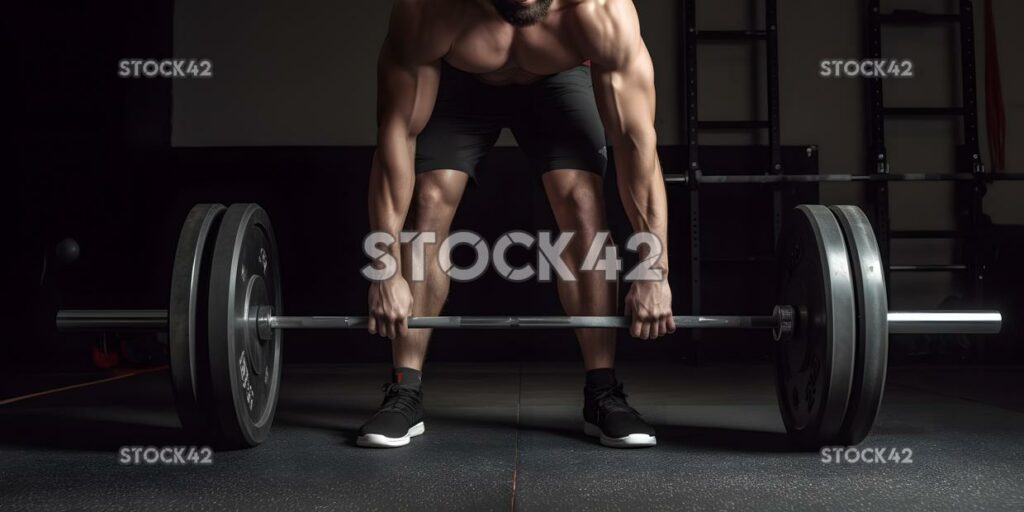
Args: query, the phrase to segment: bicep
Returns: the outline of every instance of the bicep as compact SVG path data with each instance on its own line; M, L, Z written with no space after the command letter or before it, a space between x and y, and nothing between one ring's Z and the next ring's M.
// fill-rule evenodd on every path
M439 84L440 70L440 59L412 59L399 55L393 43L385 42L378 62L378 128L382 135L396 131L408 136L414 136L420 132L426 124L432 112ZM425 62L415 62L421 60Z
M431 115L438 88L440 73L440 61L447 50L443 28L438 19L428 15L427 4L414 0L399 0L393 5L388 31L378 58L377 79L377 106L378 128L381 136L395 135L414 136L422 130Z
M646 48L641 42L638 48L619 63L605 64L595 63L592 68L595 96L608 137L614 145L625 143L640 144L651 141L641 140L650 137L654 137L654 127L656 100L653 63Z

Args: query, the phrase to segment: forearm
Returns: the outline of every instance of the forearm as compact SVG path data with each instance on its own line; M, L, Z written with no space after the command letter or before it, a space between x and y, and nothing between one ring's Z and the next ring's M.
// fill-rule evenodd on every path
M370 228L371 232L382 232L390 234L397 242L407 216L413 193L415 180L413 168L414 163L415 137L402 133L383 134L374 156L369 183L368 201ZM400 263L399 243L394 243L387 250Z
M657 268L667 275L669 267L668 260L668 214L666 190L653 136L645 139L629 138L614 147L614 155L617 172L617 183L622 204L635 232L645 232L653 234L661 244L661 253L656 261L652 262L651 268ZM643 244L640 255L642 259L648 258L651 248Z

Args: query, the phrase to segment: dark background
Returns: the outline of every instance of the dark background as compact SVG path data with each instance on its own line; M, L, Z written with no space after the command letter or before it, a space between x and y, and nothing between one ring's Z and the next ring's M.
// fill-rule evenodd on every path
M258 202L271 213L282 254L285 310L293 314L364 314L366 283L357 272L366 262L359 247L366 230L366 187L372 148L360 146L171 147L173 84L164 79L118 79L115 62L124 57L166 58L173 56L173 1L134 2L120 0L95 4L21 4L4 20L5 114L9 146L3 155L8 226L4 238L6 335L0 343L0 359L6 377L21 372L92 368L91 353L102 335L57 336L51 325L57 308L166 308L175 235L190 206L198 202ZM481 183L464 198L453 228L474 230L490 241L512 228L534 230L554 227L539 181L518 172L524 162L515 147L501 147L483 163ZM994 288L989 306L1001 308L1008 320L1006 334L987 343L995 349L982 356L964 338L948 337L921 350L921 338L896 338L893 353L906 358L991 362L1020 361L1016 323L1022 307L1019 296L1022 231L1014 226L994 228L991 239ZM732 260L771 253L769 194L763 187L744 186L703 193L705 258ZM578 353L570 332L437 332L430 360L573 360ZM723 262L706 264L704 312L764 314L772 307L773 271L770 262ZM553 285L508 283L489 275L474 283L454 284L446 314L561 314ZM764 359L771 349L764 336L707 334L697 345L685 334L654 343L624 341L619 348L622 359ZM389 345L360 332L289 333L286 362L382 361L389 356ZM670 186L672 277L677 315L687 312L687 193ZM763 157L758 147L704 151L706 167L746 169ZM806 146L793 146L785 152L789 172L818 172L817 156L807 158ZM608 205L619 242L628 233L613 182L608 180ZM82 255L72 264L62 264L54 249L67 236L79 242ZM665 169L679 168L684 156L680 146L661 147ZM819 201L817 188L794 190L787 200L793 204Z
M372 67L391 0L100 0L7 2L0 18L0 183L3 235L0 239L0 508L56 510L307 509L470 510L822 509L1021 510L1024 467L1022 369L1024 182L991 184L983 207L994 223L983 227L986 304L963 304L956 275L928 272L900 273L889 282L892 308L995 307L1007 320L1000 336L892 336L884 402L870 435L859 448L913 454L913 464L826 464L817 452L799 452L787 441L766 336L717 331L697 340L685 333L648 343L621 338L619 373L632 404L657 431L658 447L638 453L607 449L579 432L582 378L571 332L438 332L431 348L426 395L428 434L397 451L355 447L358 429L379 405L389 365L388 343L359 332L289 333L273 433L258 449L216 452L212 466L136 466L116 462L122 447L206 445L182 430L157 334L58 335L53 328L57 308L165 308L174 246L181 222L194 202L257 201L269 211L281 250L285 310L294 314L363 314L367 284L359 275L366 225L366 182L374 137ZM781 140L786 172L865 173L863 80L817 77L820 58L858 58L865 0L788 0L779 2ZM705 312L764 314L773 302L769 189L753 186L701 190ZM485 161L479 187L467 193L454 224L493 239L503 230L552 228L550 210L534 178L523 179L519 152L506 144ZM665 170L679 172L683 165L678 1L634 0L657 71L659 139ZM700 111L708 120L763 119L764 78L755 44L705 47L699 57ZM885 47L893 55L915 59L916 79L885 83L891 105L949 105L957 99L953 28L886 31ZM983 74L981 6L996 5L1008 128L1007 167L990 169L1024 172L1024 66L1020 66L1024 1L977 0L979 90ZM886 123L893 172L953 172L958 126L953 120L929 118ZM480 281L453 285L448 314L561 313L552 285L506 283L489 275ZM952 184L892 184L893 230L953 230L958 216ZM121 79L115 74L119 58L212 58L216 77L210 80ZM690 313L687 190L670 186L672 279L677 314ZM763 134L710 133L700 143L728 145L700 151L706 168L725 173L765 163ZM723 30L758 25L760 0L698 0L700 27ZM892 247L894 264L961 262L963 243L904 239ZM785 202L870 205L860 185L833 184L792 189ZM913 8L952 13L956 0L885 0L883 9ZM626 236L619 201L609 186L608 205L619 242ZM70 236L82 247L76 262L65 264L57 249Z

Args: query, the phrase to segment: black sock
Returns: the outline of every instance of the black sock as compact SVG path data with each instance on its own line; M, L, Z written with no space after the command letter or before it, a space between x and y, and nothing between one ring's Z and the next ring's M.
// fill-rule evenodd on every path
M420 388L422 379L422 372L412 368L401 367L397 368L394 368L392 374L392 382L398 384L409 387Z
M587 371L586 374L586 387L590 389L598 389L613 386L618 383L617 381L614 368L600 368Z

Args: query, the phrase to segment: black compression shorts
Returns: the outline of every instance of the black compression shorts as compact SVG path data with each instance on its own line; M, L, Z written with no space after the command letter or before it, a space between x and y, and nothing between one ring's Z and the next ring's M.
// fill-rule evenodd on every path
M592 86L590 68L582 65L525 85L488 85L478 80L471 74L459 70L444 62L442 66L438 95L431 118L416 140L416 174L441 169L451 169L464 172L475 178L476 166L496 142L502 128L509 128L538 174L557 169L578 169L603 175L607 161L605 133L597 109Z

